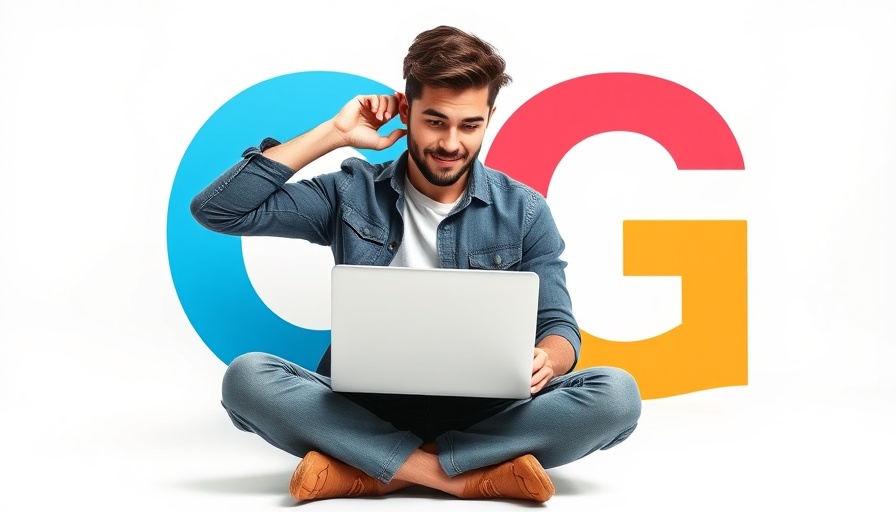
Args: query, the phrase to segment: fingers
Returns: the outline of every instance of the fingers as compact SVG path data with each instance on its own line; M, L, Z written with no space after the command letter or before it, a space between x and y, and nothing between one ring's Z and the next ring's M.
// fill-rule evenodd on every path
M530 382L530 386L532 386L532 392L534 393L541 389L553 376L553 372L551 368L547 365L546 365L532 375L532 378Z
M380 107L379 112L381 112L381 118L383 121L387 121L396 116L398 113L399 100L397 95L398 93L391 95L386 95L380 96Z
M362 108L362 113L368 114L372 117L379 121L386 122L397 114L399 101L398 100L397 93L392 95L375 95L357 96Z
M377 119L384 121L387 121L391 115L387 116L388 112L389 101L388 96L379 96L378 106L376 112Z
M538 393L554 376L553 368L546 352L542 349L536 348L534 353L533 364L533 371L530 383L532 395Z
M342 108L333 119L333 125L345 145L357 148L381 150L390 147L408 132L402 128L394 130L387 136L380 136L378 131L398 114L401 94L396 93L391 95L360 95L356 97Z
M535 374L539 369L545 365L548 359L547 354L545 351L539 348L534 348L533 369L533 374Z
M383 121L383 116L382 112L383 106L387 103L385 99L382 98L382 96L372 96L370 100L369 106L369 110L373 113L377 120Z

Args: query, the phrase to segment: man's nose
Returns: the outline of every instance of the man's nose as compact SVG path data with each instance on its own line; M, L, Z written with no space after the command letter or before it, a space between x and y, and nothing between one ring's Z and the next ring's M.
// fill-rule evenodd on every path
M448 153L453 153L459 150L459 141L458 137L457 130L452 128L446 131L445 135L441 138L440 143L440 148L444 151Z

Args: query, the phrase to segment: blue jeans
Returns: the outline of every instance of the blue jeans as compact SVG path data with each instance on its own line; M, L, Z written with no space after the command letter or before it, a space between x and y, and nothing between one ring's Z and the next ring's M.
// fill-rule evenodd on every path
M255 433L276 447L299 457L311 450L323 452L361 470L387 484L412 452L425 442L435 440L438 446L440 464L448 476L506 461L531 452L546 469L569 463L597 450L610 448L627 438L635 428L641 411L641 400L636 381L624 370L608 367L590 368L555 378L536 395L522 400L351 393L339 393L331 391L329 378L272 355L257 352L241 355L229 365L223 380L222 403L236 426L242 430Z

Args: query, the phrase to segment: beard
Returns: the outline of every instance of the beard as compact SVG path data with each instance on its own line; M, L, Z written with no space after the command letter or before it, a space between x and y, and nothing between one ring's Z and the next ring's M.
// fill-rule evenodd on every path
M432 185L445 187L453 185L456 183L470 171L481 150L481 145L471 157L469 154L463 154L460 150L450 153L444 151L437 147L433 148L425 148L421 150L411 133L409 126L407 135L409 154L425 179ZM436 171L428 165L426 159L427 154L440 158L451 160L458 159L464 163L461 166L457 171L451 172Z

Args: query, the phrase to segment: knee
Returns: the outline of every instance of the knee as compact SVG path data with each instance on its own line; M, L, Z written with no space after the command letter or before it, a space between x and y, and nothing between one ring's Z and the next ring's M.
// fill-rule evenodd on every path
M615 400L617 403L617 413L620 424L626 428L634 428L641 414L642 408L642 401L639 388L637 382L632 375L623 369L613 368L612 386L615 391Z
M236 357L228 366L224 374L222 385L222 401L225 407L229 408L251 399L250 394L254 389L258 389L259 379L262 373L271 366L274 357L269 354L258 352L250 352Z
M610 421L621 430L634 426L640 417L642 405L641 395L636 381L632 375L623 369L611 367L596 367L582 370L584 385L592 390L600 403L595 407L595 411L603 416L603 421Z

